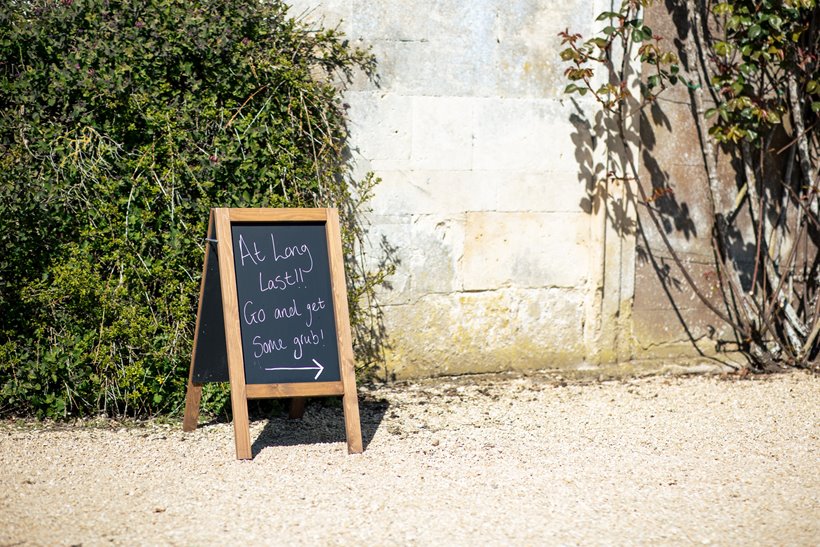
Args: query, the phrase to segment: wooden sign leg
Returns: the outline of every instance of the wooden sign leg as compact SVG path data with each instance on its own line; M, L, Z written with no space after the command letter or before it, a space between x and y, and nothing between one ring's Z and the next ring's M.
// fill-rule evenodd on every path
M188 432L193 431L197 428L200 410L202 387L194 384L189 377L186 393L185 402L185 407L183 421L183 431Z
M340 371L343 387L343 407L348 450L350 454L363 453L363 447L356 384L352 336L349 323L349 312L347 300L347 292L344 274L338 211L334 209L327 209L327 225L326 223L329 260L331 271L331 280L337 329L340 366Z
M348 449L348 454L359 454L363 452L363 444L361 432L359 410L357 394L354 386L351 394L346 391L343 397L343 408Z
M202 316L203 303L207 279L208 265L209 249L206 245L199 294L196 323L194 333L193 347L192 352L186 391L184 417L183 418L183 431L189 432L193 431L197 428L200 411L202 389L201 385L197 385L193 382L196 363L196 352L199 339L200 323ZM208 238L213 238L213 214L211 213L209 217L208 226Z
M214 209L214 219L217 243L219 247L218 257L221 285L222 302L229 376L231 388L231 400L237 459L252 459L249 425L247 397L241 340L234 261L230 220L228 210L223 208Z
M295 397L290 399L289 404L289 410L288 419L301 419L304 415L306 407L307 399L306 397Z
M348 450L348 454L358 454L363 452L363 444L361 432L358 400L355 376L355 369L353 364L352 345L348 345L345 357L341 359L341 372L343 388L344 392L343 397L343 409Z
M240 395L232 386L231 393L231 397L235 442L237 459L251 459L252 455L250 439L249 423L247 399L243 388Z

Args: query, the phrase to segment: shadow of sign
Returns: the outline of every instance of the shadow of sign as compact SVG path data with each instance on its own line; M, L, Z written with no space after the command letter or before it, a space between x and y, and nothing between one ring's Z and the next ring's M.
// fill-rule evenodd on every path
M266 448L273 447L281 447L323 443L344 443L346 439L344 423L341 419L342 409L340 401L336 398L318 398L310 400L303 417L299 419L289 419L286 412L273 417L268 417L262 431L252 443L251 451L254 458ZM364 450L368 447L380 425L389 407L389 403L385 400L360 397L359 405L362 439Z

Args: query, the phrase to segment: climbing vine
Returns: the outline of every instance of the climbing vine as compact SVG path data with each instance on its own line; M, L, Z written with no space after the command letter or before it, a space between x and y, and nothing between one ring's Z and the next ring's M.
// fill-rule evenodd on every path
M818 258L818 153L820 146L817 129L820 109L820 20L815 0L755 0L709 1L681 0L666 3L666 7L684 15L677 22L687 64L684 68L677 52L663 47L666 41L645 24L645 10L658 9L651 0L625 0L618 11L603 12L597 19L606 25L598 36L587 40L577 33L562 32L565 47L560 57L568 63L566 94L590 94L615 119L618 137L625 144L629 139L628 121L672 85L686 85L699 132L707 177L694 183L702 184L707 200L715 276L699 280L668 238L661 211L653 203L675 187L647 193L629 146L625 146L624 172L613 176L636 180L634 197L656 229L689 288L729 328L752 369L769 370L784 366L817 367L820 326L820 262ZM737 178L722 179L715 162L718 151L735 157L740 168ZM739 254L737 240L742 237L752 241L754 256L751 266ZM639 96L633 95L630 85L635 61L641 62ZM750 222L751 230L743 229L742 220ZM721 294L719 303L709 296Z

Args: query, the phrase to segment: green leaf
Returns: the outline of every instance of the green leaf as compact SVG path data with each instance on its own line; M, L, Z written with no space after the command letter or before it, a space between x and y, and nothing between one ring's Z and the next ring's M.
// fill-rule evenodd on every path
M757 65L750 63L742 63L739 67L740 72L745 76L750 77L758 71Z
M744 88L744 82L738 80L734 82L730 85L730 86L735 95L737 95L741 94Z
M598 21L602 21L608 19L615 18L619 18L620 14L616 12L610 11L606 11L601 13L597 16L595 20Z
M578 59L579 55L573 48L566 48L560 52L560 58L565 61L574 60Z
M753 40L761 35L762 31L762 27L758 24L754 24L748 29L747 34L749 38Z
M604 38L598 37L588 41L588 43L590 43L596 46L601 49L604 49L608 47L610 42Z
M734 50L734 45L726 41L716 41L714 45L714 51L719 55L723 56L727 56L731 54Z
M687 78L681 75L680 79L689 89L694 90L701 88L701 84L696 84Z

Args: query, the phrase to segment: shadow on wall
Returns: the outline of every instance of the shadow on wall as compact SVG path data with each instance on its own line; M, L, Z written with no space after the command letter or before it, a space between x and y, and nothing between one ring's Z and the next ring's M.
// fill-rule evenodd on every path
M385 326L383 309L376 288L381 292L394 290L389 277L401 263L398 253L398 248L390 243L386 236L381 234L378 247L380 257L374 270L365 271L365 266L362 262L357 266L362 268L364 280L362 287L366 294L366 317L351 318L351 324L354 347L357 363L357 376L372 380L381 371L383 381L393 380L386 364L385 354L391 347L387 330Z
M689 204L679 201L670 184L669 174L662 169L652 153L656 143L653 124L665 126L668 130L672 130L670 122L658 104L653 104L650 110L652 118L651 122L642 115L640 134L642 153L641 158L650 177L651 188L647 202L640 202L631 191L625 199L609 194L609 183L615 179L625 180L602 163L594 160L597 147L604 146L601 156L609 151L622 148L617 141L618 130L615 121L599 110L591 121L574 99L577 113L571 114L569 120L575 129L571 136L575 149L575 156L579 166L578 181L585 185L585 195L578 204L582 211L591 215L598 215L603 207L608 222L619 236L635 235L640 223L628 217L627 212L630 206L639 204L653 209L660 219L667 234L680 233L687 239L699 236L690 212ZM626 162L632 162L633 158L625 157ZM628 149L623 155L630 156Z
M629 123L626 147L620 140L621 131L614 114L600 106L592 115L574 100L575 112L568 117L575 130L571 136L579 169L578 179L586 191L579 203L580 209L606 223L606 232L621 238L635 236L635 282L632 304L634 333L643 345L677 343L676 333L681 326L692 346L703 357L697 342L710 337L719 348L727 334L737 345L738 341L721 311L728 314L737 303L725 290L726 282L719 276L717 252L728 258L737 274L739 289L748 292L754 287L756 250L752 216L740 205L746 175L737 147L717 147L714 156L707 156L701 141L698 107L702 94L708 102L711 95L693 84L678 83L638 112L634 103L626 108L640 117ZM688 7L681 1L666 0L665 5L646 11L646 23L671 39L683 75L700 74L702 59L692 58ZM713 226L716 210L724 218L726 243L720 252L714 249ZM709 187L713 176L718 178L724 192L713 192ZM770 202L780 202L785 190L764 195ZM712 203L728 195L729 203ZM664 302L657 298L661 290L667 296ZM643 71L655 70L651 65L643 65ZM781 184L771 184L768 188L781 188ZM777 171L767 165L767 172Z
M662 169L654 154L657 144L654 126L660 126L671 132L672 124L660 105L654 103L648 112L642 112L638 134L631 135L633 140L624 147L618 139L619 131L614 117L605 115L603 109L597 110L592 120L577 102L573 100L576 111L568 118L574 129L571 138L575 148L575 157L579 167L578 181L585 186L585 194L579 202L580 209L591 216L605 215L603 220L618 237L637 237L635 252L639 265L650 266L658 280L669 306L692 346L700 356L705 356L696 343L698 337L691 329L682 311L682 305L690 302L685 281L676 274L677 270L670 258L656 249L663 247L652 227L648 226L646 209L652 209L666 234L672 239L682 238L687 241L699 236L688 202L678 200L669 173ZM641 180L639 167L632 150L641 150L640 158L643 163L645 178ZM614 182L623 182L624 192L614 196L609 189ZM627 175L614 172L616 168L606 164L614 156ZM631 181L642 185L648 198L642 201ZM630 207L637 213L633 217L629 213Z
M359 379L373 379L380 369L387 377L386 352L390 348L388 335L384 322L384 315L377 291L393 290L389 279L401 262L398 255L398 248L390 243L386 236L382 234L376 247L369 239L369 224L365 216L371 211L368 204L380 179L369 173L361 180L347 179L345 187L352 199L339 199L335 196L330 196L331 203L340 208L340 220L342 224L344 254L348 297L351 302L357 302L358 306L349 306L351 332L356 365L356 372ZM380 88L380 77L375 60L367 77L376 88ZM342 150L343 162L353 164L353 151L347 141ZM379 255L375 263L368 258L368 252L374 252ZM349 127L345 121L345 135L350 136Z

